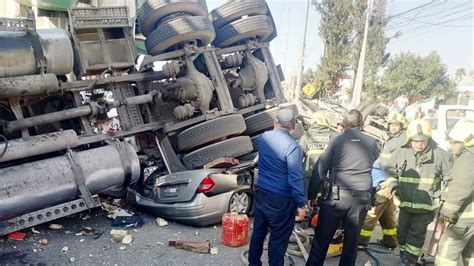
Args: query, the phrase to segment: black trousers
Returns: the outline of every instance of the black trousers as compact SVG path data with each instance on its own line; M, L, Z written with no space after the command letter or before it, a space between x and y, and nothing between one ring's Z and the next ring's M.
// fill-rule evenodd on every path
M315 230L315 235L308 260L307 265L323 265L326 257L328 248L332 240L336 230L342 221L344 233L343 249L339 264L344 266L351 265L355 265L358 248L358 243L360 235L360 231L364 223L365 217L367 212L370 207L370 196L369 192L365 193L349 191L350 190L341 190L340 196L340 200L328 200L322 202L320 210L318 224Z
M296 204L293 199L284 197L259 190L256 194L254 204L254 219L253 230L250 243L249 252L249 265L262 265L261 260L261 256L263 252L263 245L269 228L270 230L270 236L268 246L269 265L275 266L278 265L284 265L284 257L295 223L295 218Z

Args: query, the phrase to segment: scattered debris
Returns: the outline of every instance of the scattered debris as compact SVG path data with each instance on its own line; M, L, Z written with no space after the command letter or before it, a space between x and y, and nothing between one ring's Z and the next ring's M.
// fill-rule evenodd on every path
M110 249L110 246L106 245L107 246L102 247L102 250L106 251L106 250Z
M169 224L168 221L165 220L161 218L157 218L156 221L157 224L161 227L167 226Z
M215 225L212 227L215 229L217 229L217 226Z
M199 234L199 232L197 231L195 231L195 235L198 236Z
M39 251L38 250L34 248L31 250L35 253Z
M97 236L98 234L102 234L102 232L96 232L98 231L94 228L90 227L82 227L82 230L78 233L75 234L75 236Z
M203 166L204 169L215 168L229 168L233 166L239 165L239 160L234 158L223 157L214 160L208 163Z
M23 241L26 236L26 234L22 232L13 232L8 234L8 239L12 240Z
M126 250L126 247L124 246L122 246L118 248L120 249L118 250L122 251Z
M49 227L49 229L54 230L59 230L63 228L63 226L59 224L50 224Z
M33 227L32 226L31 230L33 234L40 234L41 232L37 230Z
M49 241L46 239L42 239L37 242L41 245L48 245Z
M179 233L174 234L174 236L177 236L181 234L181 231L177 232Z
M112 241L116 243L118 243L122 242L127 235L128 235L128 231L126 230L122 230L112 229L110 233L112 236Z
M87 220L91 218L92 217L88 214L87 214L82 217L80 218L83 220Z
M156 242L157 245L162 246L165 244L161 242Z
M214 247L210 249L210 254L213 255L218 255L219 253L219 251L217 247Z
M75 257L72 257L68 260L73 263L76 261Z
M69 248L66 246L62 248L61 251L65 253L69 251Z
M121 206L122 202L122 199L113 199L112 201L112 205L119 206Z
M71 231L68 230L63 233L67 234L71 234Z
M102 202L102 208L108 212L107 218L115 219L118 216L131 216L134 214L121 208L107 203L106 202Z
M81 243L85 241L85 239L81 239L79 240Z
M129 245L133 242L132 236L130 235L126 235L121 242L122 244Z
M176 248L185 250L197 253L209 253L210 251L210 242L208 241L194 241L174 240L169 240L168 245Z
M94 256L91 254L89 254L89 257L92 258Z
M116 216L116 217L111 225L115 227L130 228L139 228L143 226L144 222L143 218L139 216Z

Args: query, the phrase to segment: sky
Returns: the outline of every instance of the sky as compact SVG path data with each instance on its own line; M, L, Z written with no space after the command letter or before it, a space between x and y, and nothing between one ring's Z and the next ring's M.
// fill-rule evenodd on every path
M426 55L433 51L438 52L442 60L447 66L449 75L453 75L458 68L474 69L474 1L468 0L387 0L387 10L388 16L394 16L387 26L386 37L392 37L396 32L401 31L400 37L391 39L386 49L393 56L408 51L422 55ZM295 72L298 66L303 37L304 18L306 5L305 0L292 0L288 1L276 0L267 0L277 27L278 37L271 42L271 50L277 64L281 64L286 76L290 75ZM305 69L317 67L324 48L318 32L320 16L312 5L310 5L305 55ZM226 0L207 0L209 11L226 2ZM421 6L425 6L404 14L399 14L411 9Z

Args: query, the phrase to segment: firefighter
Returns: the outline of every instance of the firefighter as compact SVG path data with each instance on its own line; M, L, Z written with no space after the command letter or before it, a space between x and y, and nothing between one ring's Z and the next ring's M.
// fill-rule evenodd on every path
M422 247L424 243L428 224L432 222L435 215L435 211L439 208L439 198L441 191L442 182L449 179L448 173L452 164L451 156L445 151L439 148L431 138L431 128L427 121L421 120L414 120L409 125L406 133L409 141L394 153L386 167L388 186L391 192L395 194L400 200L400 208L397 232L400 247L401 265L413 265L417 263L418 259L422 252Z
M448 135L452 146L452 150L456 157L454 165L451 172L452 180L448 186L447 191L443 197L445 201L440 211L441 216L448 224L447 228L440 242L440 249L435 261L436 265L456 266L458 260L461 256L465 265L474 265L474 164L474 121L468 121L460 120L453 128Z
M309 128L305 131L303 135L299 140L299 144L304 154L303 168L305 180L305 191L308 191L308 183L312 175L313 168L317 161L319 157L327 146L329 142L336 134L335 130L331 129L327 114L325 111L316 111L311 117L309 124Z
M360 233L359 245L363 246L367 246L369 242L374 229L378 220L382 228L383 238L379 241L385 246L392 249L397 246L396 231L396 222L395 211L396 209L391 192L387 185L388 181L384 180L378 184L373 184L377 191L375 195L375 206L370 209L366 216L364 225ZM388 115L388 132L389 138L386 142L378 161L379 165L374 165L374 169L383 169L384 167L391 158L392 153L393 153L403 145L407 143L407 139L405 131L406 125L405 117L401 113L395 112ZM383 178L384 174L383 171L379 171ZM372 173L374 179L374 170Z

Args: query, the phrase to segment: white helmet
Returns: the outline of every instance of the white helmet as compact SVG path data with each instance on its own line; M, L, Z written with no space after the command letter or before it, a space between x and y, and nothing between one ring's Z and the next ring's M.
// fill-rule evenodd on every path
M448 135L448 137L451 141L455 141L464 143L464 145L470 147L470 146L474 146L474 121L472 120L464 119L460 119L454 126L450 131Z

